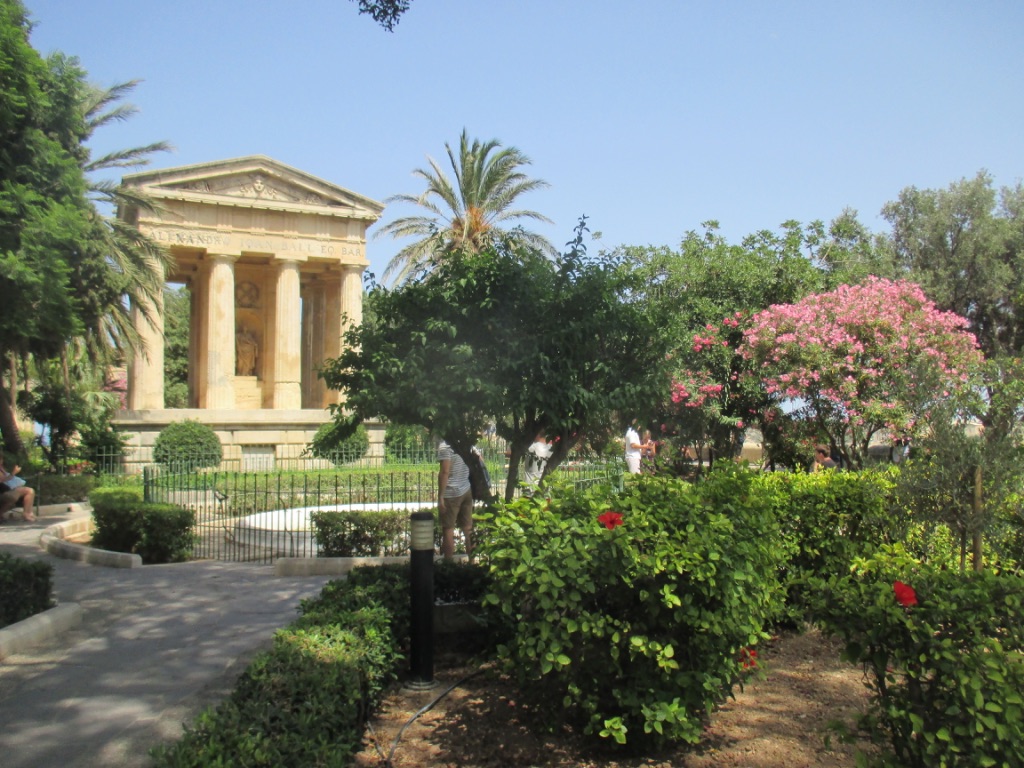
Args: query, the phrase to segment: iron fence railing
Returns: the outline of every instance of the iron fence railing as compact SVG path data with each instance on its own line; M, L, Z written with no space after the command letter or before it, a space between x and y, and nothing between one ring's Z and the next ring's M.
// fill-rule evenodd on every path
M145 467L143 481L146 501L171 503L192 509L196 514L197 539L194 555L199 558L269 562L279 556L316 557L319 551L310 522L310 513L319 510L409 510L437 507L437 464L420 462L366 461L365 457L350 463L298 458L267 471L196 467L193 460L174 466L152 465ZM559 468L560 476L580 490L595 483L621 484L622 461L598 460L571 462ZM504 496L507 469L502 453L499 460L486 461L496 495Z

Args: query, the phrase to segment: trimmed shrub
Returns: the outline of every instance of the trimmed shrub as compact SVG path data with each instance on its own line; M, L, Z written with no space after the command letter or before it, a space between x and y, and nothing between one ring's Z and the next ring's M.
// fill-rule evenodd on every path
M846 641L845 657L864 666L873 695L872 710L862 723L879 742L887 742L892 753L878 760L876 765L927 768L934 766L1024 766L1024 624L1024 579L1018 575L948 571L917 563L898 547L891 547L869 559L857 561L852 573L815 582L815 617L826 630Z
M897 470L860 472L768 473L757 476L754 485L756 491L778 516L793 555L785 565L783 577L788 591L787 601L789 618L795 621L802 619L806 610L807 578L846 573L855 558L870 555L883 545L903 538L902 522L890 512Z
M397 649L408 646L409 610L409 564L354 569L345 580L329 582L318 597L302 601L300 618L276 634L272 650L257 657L241 677L229 700L201 714L176 744L152 751L157 768L197 768L215 765L262 766L347 766L361 747L365 724L403 660ZM438 563L435 572L436 592L461 598L482 592L486 580L479 566Z
M319 557L391 556L403 554L409 551L409 513L405 511L387 510L383 511L323 511L313 512L310 517L319 547Z
M550 499L522 498L494 512L479 516L481 561L488 563L492 587L485 600L505 614L511 638L498 654L554 726L566 720L589 734L639 746L664 742L698 742L707 713L728 694L744 670L742 652L768 636L764 628L781 610L779 571L788 554L774 511L753 489L753 474L725 463L698 485L661 477L642 477L628 482L622 494L603 486L573 496L556 490Z
M277 632L272 650L257 657L241 677L231 697L217 709L205 711L187 731L182 740L169 749L156 749L153 754L157 766L194 767L217 765L260 766L345 766L360 748L367 716L394 675L396 656L390 641L387 611L379 607L366 607L357 612L337 616L337 623L301 628L290 628Z
M0 552L0 594L3 598L0 602L0 629L53 607L52 592L53 567L48 563L21 559L6 553Z
M359 424L350 432L351 428L347 425L340 425L333 420L324 424L318 429L308 447L307 452L314 457L328 460L337 465L341 465L362 459L369 450L369 434L364 425Z
M388 424L386 428L384 441L385 455L388 462L395 463L431 463L436 461L437 444L430 436L429 431L420 426Z
M36 491L38 503L42 505L80 502L88 498L91 492L97 486L97 478L92 475L69 475L45 474L37 477L31 484Z
M205 467L216 467L223 459L223 449L219 439L211 427L194 420L185 420L170 424L161 431L154 444L153 455L154 461L179 471L190 471Z
M89 497L92 506L95 529L92 541L93 546L113 551L138 554L148 564L179 562L189 559L194 543L195 511L170 504L142 502L142 489L136 487L98 488Z

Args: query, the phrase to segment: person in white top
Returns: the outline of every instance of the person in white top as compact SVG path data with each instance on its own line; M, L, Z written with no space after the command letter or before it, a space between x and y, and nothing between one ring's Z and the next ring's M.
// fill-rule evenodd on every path
M438 516L442 531L441 552L445 559L452 559L455 551L455 541L454 532L456 525L463 531L467 554L471 561L473 556L473 502L469 469L465 462L446 442L442 441L438 447L437 456L440 466L438 476Z
M527 495L532 495L540 483L546 465L553 453L553 449L543 434L538 434L528 450L524 460L523 481L526 487L523 492Z
M626 431L625 440L625 460L630 474L639 474L643 445L639 435L636 430L635 422L630 424Z

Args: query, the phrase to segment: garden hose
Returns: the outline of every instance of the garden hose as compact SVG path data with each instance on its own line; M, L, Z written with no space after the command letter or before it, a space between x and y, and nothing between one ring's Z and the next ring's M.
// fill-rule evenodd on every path
M470 674L457 681L451 685L431 701L418 710L402 727L393 740L389 753L385 756L374 738L375 748L383 761L385 768L393 768L392 759L399 743L406 729L416 721L419 717L432 709L439 702L453 690L482 672L485 667L481 667ZM370 726L372 732L372 724Z

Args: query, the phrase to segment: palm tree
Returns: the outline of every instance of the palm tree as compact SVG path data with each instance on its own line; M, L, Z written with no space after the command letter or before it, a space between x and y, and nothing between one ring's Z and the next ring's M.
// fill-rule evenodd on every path
M517 199L525 193L550 186L544 181L527 177L519 168L530 163L530 159L515 147L505 148L495 139L482 143L475 139L471 142L464 128L458 154L446 142L445 146L454 176L454 183L429 155L430 169L417 169L412 173L426 181L427 189L419 195L400 194L387 199L387 203L400 202L418 205L433 214L399 218L380 229L375 236L390 235L396 238L415 237L419 239L401 249L390 261L383 276L385 280L394 275L398 283L427 271L447 254L453 251L477 253L499 236L552 255L557 251L544 237L521 228L505 229L499 225L512 220L527 218L551 224L548 218L537 212L511 208Z
M95 159L84 158L82 166L94 204L92 210L94 239L89 245L107 266L106 288L119 295L112 301L105 301L87 328L85 339L90 358L103 363L109 353L121 357L140 340L131 318L130 306L138 306L145 314L162 300L166 274L173 262L167 250L140 232L138 228L114 215L103 215L96 205L111 208L111 214L128 207L152 211L155 204L142 194L111 181L93 179L94 174L116 168L137 168L149 164L151 155L172 149L167 142L156 142L145 146L114 151ZM106 89L87 85L80 101L87 129L83 142L89 139L98 128L128 119L138 112L133 104L119 102L137 86L139 81L133 80Z

